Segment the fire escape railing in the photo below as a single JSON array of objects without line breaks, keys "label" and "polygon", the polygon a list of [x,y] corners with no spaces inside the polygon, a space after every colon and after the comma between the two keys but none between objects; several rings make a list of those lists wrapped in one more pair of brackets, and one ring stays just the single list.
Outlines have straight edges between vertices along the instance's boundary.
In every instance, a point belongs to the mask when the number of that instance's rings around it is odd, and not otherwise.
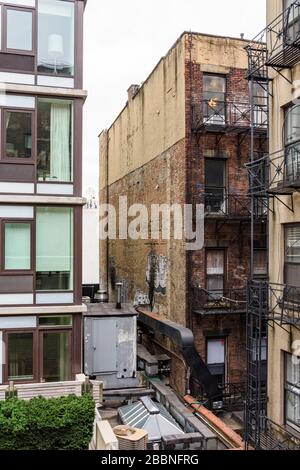
[{"label": "fire escape railing", "polygon": [[298,438],[293,434],[289,432],[286,428],[277,424],[268,418],[262,416],[262,427],[261,432],[259,438],[259,448],[263,450],[300,450],[300,438]]},{"label": "fire escape railing", "polygon": [[209,290],[199,287],[192,287],[193,297],[193,302],[192,300],[194,310],[207,310],[209,313],[209,310],[220,311],[228,313],[233,313],[239,311],[246,311],[246,288],[234,288]]},{"label": "fire escape railing", "polygon": [[[248,102],[232,102],[227,100],[223,101],[219,101],[216,99],[212,99],[208,100],[202,100],[199,106],[194,106],[193,125],[194,131],[201,131],[202,129],[216,131],[214,130],[227,131],[239,130],[244,131],[249,131],[251,127],[251,104]],[[267,105],[258,103],[255,108],[255,121],[254,125],[256,130],[266,131],[267,127]]]},{"label": "fire escape railing", "polygon": [[[209,218],[218,218],[241,219],[250,219],[252,210],[251,203],[251,197],[243,194],[229,193],[226,192],[219,187],[215,192],[204,192],[194,196],[193,200],[194,204],[203,204],[206,217]],[[254,211],[254,218],[257,219],[265,218],[267,212],[266,205],[262,203],[263,204],[256,204],[253,209]]]},{"label": "fire escape railing", "polygon": [[276,69],[287,68],[291,68],[300,61],[300,1],[295,1],[290,7],[286,9],[261,32],[255,38],[247,47],[249,59],[249,68],[248,72],[249,76],[254,76],[263,79],[267,77],[267,67],[272,67]]},{"label": "fire escape railing", "polygon": [[249,173],[251,184],[250,191],[253,196],[272,194],[289,194],[299,189],[300,187],[300,146],[299,142],[295,144],[278,151],[247,164],[246,167]]}]

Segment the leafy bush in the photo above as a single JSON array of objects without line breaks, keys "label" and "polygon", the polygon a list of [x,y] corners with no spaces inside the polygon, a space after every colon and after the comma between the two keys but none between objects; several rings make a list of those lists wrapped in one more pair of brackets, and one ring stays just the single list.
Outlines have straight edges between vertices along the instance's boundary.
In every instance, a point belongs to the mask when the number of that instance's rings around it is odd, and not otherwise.
[{"label": "leafy bush", "polygon": [[81,397],[72,396],[50,399],[46,399],[41,397],[26,401],[10,398],[0,403],[0,450],[86,450],[91,440],[93,432],[93,425],[95,413],[95,405],[91,395],[86,394]]}]

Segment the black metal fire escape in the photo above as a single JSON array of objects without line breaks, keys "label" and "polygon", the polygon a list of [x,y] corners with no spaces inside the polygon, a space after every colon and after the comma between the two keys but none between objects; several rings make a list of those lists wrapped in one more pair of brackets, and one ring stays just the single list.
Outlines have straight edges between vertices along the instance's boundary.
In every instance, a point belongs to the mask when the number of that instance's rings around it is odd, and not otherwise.
[{"label": "black metal fire escape", "polygon": [[[271,96],[270,89],[269,68],[273,69],[285,79],[289,81],[282,69],[290,69],[300,61],[300,1],[296,1],[271,23],[246,47],[249,61],[248,78],[250,86],[251,98],[252,141],[250,162],[247,166],[250,182],[250,194],[252,199],[251,262],[251,278],[248,283],[247,294],[247,394],[245,420],[245,440],[247,448],[264,449],[300,449],[300,441],[287,431],[267,418],[267,369],[268,331],[275,323],[288,330],[292,326],[300,329],[300,288],[269,283],[268,279],[254,279],[254,248],[255,206],[265,205],[268,214],[274,210],[275,199],[293,212],[293,192],[299,190],[298,171],[300,167],[300,156],[297,148],[288,151],[294,153],[288,164],[286,150],[281,150],[273,154],[266,152],[258,154],[255,147],[255,100],[254,91],[259,86],[265,90],[268,102]],[[269,103],[267,104],[267,117],[269,123]]]}]

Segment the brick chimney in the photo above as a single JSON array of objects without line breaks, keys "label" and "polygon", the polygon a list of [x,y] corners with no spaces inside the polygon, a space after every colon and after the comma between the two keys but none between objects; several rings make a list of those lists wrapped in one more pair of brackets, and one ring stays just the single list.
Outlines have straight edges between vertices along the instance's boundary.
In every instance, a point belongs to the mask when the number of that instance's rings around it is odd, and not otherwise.
[{"label": "brick chimney", "polygon": [[128,95],[128,99],[129,101],[133,99],[139,90],[139,85],[134,84],[132,85],[131,85],[127,91]]}]

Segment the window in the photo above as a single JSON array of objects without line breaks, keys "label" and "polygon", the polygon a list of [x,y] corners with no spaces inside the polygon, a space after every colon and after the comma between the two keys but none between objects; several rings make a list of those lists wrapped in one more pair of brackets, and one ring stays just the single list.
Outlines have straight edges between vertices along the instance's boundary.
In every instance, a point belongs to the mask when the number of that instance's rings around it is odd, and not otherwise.
[{"label": "window", "polygon": [[4,224],[4,270],[31,270],[31,223],[8,222]]},{"label": "window", "polygon": [[44,316],[39,318],[39,326],[44,327],[53,327],[68,326],[72,326],[72,316],[70,315],[63,315],[59,316]]},{"label": "window", "polygon": [[224,286],[224,274],[225,254],[224,250],[207,250],[206,255],[206,287],[211,299],[217,299],[223,296]]},{"label": "window", "polygon": [[225,189],[226,179],[225,175],[226,173],[226,162],[220,159],[206,158],[205,161],[205,211],[211,213],[216,213],[221,212],[226,213],[226,206],[225,197],[226,187]]},{"label": "window", "polygon": [[38,5],[38,72],[41,73],[70,76],[74,75],[74,3],[60,0],[39,0]]},{"label": "window", "polygon": [[8,380],[12,380],[16,381],[19,380],[26,381],[33,380],[34,376],[33,367],[33,333],[31,332],[21,333],[8,333],[7,338],[7,353],[8,375]]},{"label": "window", "polygon": [[28,10],[21,9],[15,8],[5,8],[6,16],[6,50],[14,50],[28,52],[33,52],[33,15],[32,11]]},{"label": "window", "polygon": [[268,272],[268,267],[267,250],[263,249],[255,249],[254,252],[254,273],[252,273],[256,276],[266,276]]},{"label": "window", "polygon": [[253,86],[253,111],[254,113],[253,118],[255,126],[260,126],[267,127],[268,123],[267,107],[268,103],[268,94],[265,83],[261,82],[256,82],[249,86]]},{"label": "window", "polygon": [[203,79],[203,98],[204,102],[203,117],[211,123],[220,124],[224,124],[226,119],[226,109],[225,105],[226,89],[226,76],[221,76],[206,74],[204,74]]},{"label": "window", "polygon": [[300,224],[290,226],[285,227],[285,284],[292,286],[300,286]]},{"label": "window", "polygon": [[5,135],[5,154],[6,158],[24,159],[29,160],[32,156],[32,112],[14,111],[5,110],[4,113]]},{"label": "window", "polygon": [[37,172],[39,181],[71,182],[73,178],[73,121],[72,102],[62,100],[38,99],[37,152]]},{"label": "window", "polygon": [[295,105],[291,107],[290,107],[286,110],[285,123],[285,145],[287,146],[293,143],[300,141],[300,105]]},{"label": "window", "polygon": [[286,353],[285,356],[286,362],[285,366],[286,371],[285,384],[285,405],[286,423],[300,431],[300,358]]},{"label": "window", "polygon": [[70,337],[70,332],[56,332],[41,332],[42,340],[42,377],[44,382],[53,382],[66,381],[70,379],[70,360],[71,356],[70,345],[71,344]]},{"label": "window", "polygon": [[[299,4],[294,1],[296,0],[283,0],[283,9],[285,10],[284,17],[284,46],[288,46],[292,44],[299,38],[300,30],[300,20],[299,22],[300,9]],[[287,30],[286,28],[287,25]]]},{"label": "window", "polygon": [[38,207],[36,211],[36,289],[39,291],[50,291],[54,290],[61,291],[69,291],[73,290],[73,209],[69,208],[46,208]]},{"label": "window", "polygon": [[216,338],[211,339],[207,339],[207,365],[209,369],[211,374],[217,376],[220,384],[224,384],[225,380],[225,358],[226,342],[225,338]]},{"label": "window", "polygon": [[286,181],[294,182],[295,180],[300,178],[300,107],[298,104],[287,109],[285,115],[285,177]]}]

